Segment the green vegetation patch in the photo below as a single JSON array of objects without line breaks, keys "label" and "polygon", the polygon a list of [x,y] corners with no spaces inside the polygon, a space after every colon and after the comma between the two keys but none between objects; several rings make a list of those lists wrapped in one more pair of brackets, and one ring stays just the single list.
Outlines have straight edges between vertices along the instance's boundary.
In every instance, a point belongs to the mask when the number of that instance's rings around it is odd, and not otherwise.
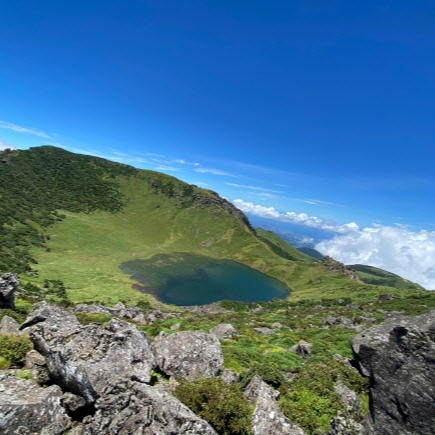
[{"label": "green vegetation patch", "polygon": [[30,340],[26,336],[8,335],[0,335],[0,365],[2,368],[17,367],[21,367],[25,364],[26,355],[32,348],[32,344]]},{"label": "green vegetation patch", "polygon": [[181,381],[174,392],[175,397],[176,397],[196,414],[211,424],[219,434],[226,435],[251,435],[251,419],[253,408],[244,398],[240,386],[227,384],[219,378],[207,378],[205,379],[199,379],[193,382]]}]

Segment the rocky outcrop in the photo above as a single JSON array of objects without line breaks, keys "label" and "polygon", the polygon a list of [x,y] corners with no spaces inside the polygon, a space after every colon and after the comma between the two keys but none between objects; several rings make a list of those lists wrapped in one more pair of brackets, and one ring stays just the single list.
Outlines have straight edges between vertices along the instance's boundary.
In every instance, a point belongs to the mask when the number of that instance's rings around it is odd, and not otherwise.
[{"label": "rocky outcrop", "polygon": [[0,375],[0,433],[4,435],[22,434],[59,435],[65,432],[71,425],[70,419],[61,404],[62,391],[59,387],[54,385],[47,388],[42,388],[36,385],[33,381],[20,379],[10,375]]},{"label": "rocky outcrop", "polygon": [[0,309],[15,309],[15,293],[19,285],[18,276],[12,273],[4,273],[0,278]]},{"label": "rocky outcrop", "polygon": [[322,260],[321,261],[322,263],[329,272],[334,273],[344,274],[352,280],[355,281],[360,281],[356,271],[347,266],[340,262],[339,262],[328,256],[324,256]]},{"label": "rocky outcrop", "polygon": [[265,327],[257,327],[253,328],[253,330],[258,333],[264,335],[271,335],[275,334],[275,331],[272,329]]},{"label": "rocky outcrop", "polygon": [[223,363],[223,356],[220,343],[216,336],[200,331],[183,331],[168,335],[163,335],[153,343],[153,349],[156,359],[156,363],[159,369],[168,376],[174,376],[183,378],[191,381],[197,377],[211,377],[219,375],[222,369]]},{"label": "rocky outcrop", "polygon": [[110,316],[114,316],[121,317],[135,321],[139,323],[145,323],[145,319],[143,314],[140,308],[136,307],[126,307],[123,303],[119,302],[112,308],[111,308],[96,304],[78,304],[75,308],[74,312],[83,312],[95,314],[104,314]]},{"label": "rocky outcrop", "polygon": [[19,331],[20,326],[18,322],[14,319],[6,315],[1,319],[0,324],[0,334],[13,335],[20,335],[20,329]]},{"label": "rocky outcrop", "polygon": [[259,375],[255,375],[246,388],[244,394],[245,399],[256,405],[254,411],[252,418],[252,430],[254,435],[304,435],[304,432],[282,413],[276,400],[281,394],[264,382]]},{"label": "rocky outcrop", "polygon": [[[29,335],[37,351],[45,357],[51,379],[66,390],[84,397],[88,404],[92,404],[99,398],[107,384],[109,378],[114,383],[132,379],[142,382],[150,382],[150,370],[155,366],[154,356],[151,350],[151,344],[147,336],[134,325],[118,319],[112,319],[104,328],[97,324],[92,324],[84,327],[77,324],[68,317],[73,314],[59,308],[36,307],[36,313],[31,313],[24,325],[30,324]],[[34,323],[35,319],[42,318],[41,312],[46,313],[50,310],[55,314],[44,321]],[[62,322],[64,318],[69,319],[70,330],[66,329]]]},{"label": "rocky outcrop", "polygon": [[80,329],[81,325],[78,321],[74,314],[69,311],[49,304],[45,302],[37,304],[20,327],[20,329],[29,332],[31,327],[33,327],[39,324],[43,324],[44,330],[51,341],[52,345],[56,340],[62,340],[64,337],[69,336]]},{"label": "rocky outcrop", "polygon": [[214,335],[219,339],[230,339],[236,336],[237,336],[237,330],[230,324],[219,324],[210,330],[210,333]]},{"label": "rocky outcrop", "polygon": [[290,350],[296,353],[303,358],[306,358],[310,355],[311,351],[312,343],[309,343],[303,340],[300,340],[297,344],[291,347]]},{"label": "rocky outcrop", "polygon": [[388,316],[383,323],[360,334],[351,341],[352,348],[355,360],[361,373],[370,378],[370,413],[364,423],[365,434],[390,435],[396,434],[407,435],[415,434],[426,435],[433,434],[435,425],[435,310],[427,314],[419,316]]},{"label": "rocky outcrop", "polygon": [[85,418],[82,435],[99,435],[104,434],[111,435],[138,434],[149,435],[162,434],[217,435],[214,429],[206,422],[198,417],[184,405],[168,393],[164,392],[145,384],[132,381],[122,383],[110,384],[101,392],[101,397],[95,404],[96,412],[93,417]]}]

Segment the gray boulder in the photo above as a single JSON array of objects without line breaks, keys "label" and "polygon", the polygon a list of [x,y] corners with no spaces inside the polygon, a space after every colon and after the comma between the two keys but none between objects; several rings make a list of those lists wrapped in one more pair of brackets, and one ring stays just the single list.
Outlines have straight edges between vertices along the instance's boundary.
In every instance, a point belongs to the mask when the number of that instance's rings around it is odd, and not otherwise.
[{"label": "gray boulder", "polygon": [[362,374],[370,378],[370,413],[364,423],[365,433],[381,435],[399,434],[404,435],[418,434],[425,435],[434,434],[435,422],[435,310],[427,314],[419,316],[388,316],[383,323],[360,334],[350,341],[356,362]]},{"label": "gray boulder", "polygon": [[297,344],[291,347],[290,350],[296,353],[303,358],[306,358],[310,355],[311,351],[312,343],[309,343],[303,340],[300,340]]},{"label": "gray boulder", "polygon": [[37,351],[45,357],[51,379],[65,390],[84,397],[87,403],[91,404],[97,400],[109,381],[113,383],[134,379],[143,382],[150,382],[150,371],[155,365],[150,341],[146,335],[135,326],[122,320],[112,319],[104,328],[97,324],[93,324],[83,327],[73,328],[69,334],[58,325],[59,332],[55,332],[55,321],[51,318],[44,322],[40,322],[31,327],[29,335]]},{"label": "gray boulder", "polygon": [[202,331],[183,331],[169,335],[163,336],[157,341],[153,342],[153,348],[157,365],[162,372],[169,376],[174,376],[183,378],[191,381],[197,377],[213,377],[219,375],[222,369],[223,363],[223,356],[220,343],[216,336]]},{"label": "gray boulder", "polygon": [[0,278],[0,308],[7,309],[15,309],[15,292],[19,285],[18,276],[14,274],[9,272],[4,274]]},{"label": "gray boulder", "polygon": [[17,434],[28,435],[38,434],[43,435],[59,435],[65,432],[71,425],[70,420],[61,404],[62,391],[59,387],[54,385],[47,388],[42,388],[36,385],[33,381],[20,379],[10,375],[0,375],[0,433],[3,435],[13,435]]},{"label": "gray boulder", "polygon": [[271,335],[275,334],[275,331],[272,329],[265,327],[257,327],[252,329],[259,334],[266,335]]},{"label": "gray boulder", "polygon": [[42,324],[44,325],[44,330],[49,340],[53,344],[59,340],[63,342],[64,338],[80,330],[81,325],[73,313],[65,309],[50,305],[46,302],[42,302],[37,304],[20,327],[20,329],[28,333],[30,332],[30,328]]},{"label": "gray boulder", "polygon": [[74,310],[76,312],[84,312],[94,314],[104,314],[110,316],[116,316],[125,318],[133,320],[139,323],[145,323],[145,319],[143,314],[140,308],[136,307],[126,307],[123,303],[119,302],[112,308],[111,308],[96,304],[77,304]]},{"label": "gray boulder", "polygon": [[334,389],[336,393],[340,395],[342,401],[346,407],[348,412],[358,417],[362,408],[362,404],[359,398],[355,392],[350,389],[340,381],[336,381],[334,385]]},{"label": "gray boulder", "polygon": [[210,333],[214,335],[219,339],[230,339],[237,335],[237,331],[231,324],[225,323],[227,324],[220,324],[216,326],[210,330]]},{"label": "gray boulder", "polygon": [[[346,417],[340,413],[332,419],[330,425],[330,429],[328,435],[359,435],[363,434],[363,426],[352,418]],[[366,435],[376,435],[374,433]]]},{"label": "gray boulder", "polygon": [[191,435],[217,435],[216,431],[206,422],[198,417],[188,408],[171,395],[148,385],[132,381],[118,384],[108,384],[95,404],[96,412],[94,416],[85,419],[83,435],[126,435],[130,434],[153,435],[157,434],[164,435],[186,434]]},{"label": "gray boulder", "polygon": [[291,420],[284,416],[276,400],[281,394],[264,382],[259,375],[254,375],[251,381],[246,388],[244,394],[245,399],[256,405],[254,411],[252,418],[252,430],[254,435],[304,435],[302,429],[292,423]]},{"label": "gray boulder", "polygon": [[0,322],[0,334],[5,335],[20,335],[20,329],[19,331],[20,326],[18,322],[14,319],[6,315],[3,317]]}]

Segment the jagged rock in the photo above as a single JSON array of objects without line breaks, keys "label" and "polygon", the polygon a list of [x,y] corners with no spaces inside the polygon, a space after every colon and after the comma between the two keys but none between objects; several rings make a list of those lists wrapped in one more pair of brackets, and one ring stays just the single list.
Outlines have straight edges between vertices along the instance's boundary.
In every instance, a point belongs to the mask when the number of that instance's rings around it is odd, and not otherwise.
[{"label": "jagged rock", "polygon": [[10,272],[3,274],[0,278],[0,308],[5,309],[15,309],[15,294],[17,287],[18,289],[19,283],[18,276]]},{"label": "jagged rock", "polygon": [[153,310],[149,312],[148,312],[146,316],[146,320],[148,320],[150,324],[151,324],[158,319],[160,320],[164,320],[169,317],[171,316],[158,310]]},{"label": "jagged rock", "polygon": [[366,317],[358,315],[355,315],[352,320],[354,324],[361,324],[372,325],[376,323],[376,318],[370,317]]},{"label": "jagged rock", "polygon": [[96,304],[78,304],[75,308],[74,312],[83,312],[95,314],[104,314],[110,316],[116,316],[134,320],[139,323],[145,323],[145,318],[140,308],[136,307],[126,307],[122,302],[118,302],[113,308],[111,308]]},{"label": "jagged rock", "polygon": [[361,412],[362,404],[356,393],[350,389],[340,381],[336,381],[334,385],[334,389],[337,394],[339,394],[341,398],[349,413],[357,415]]},{"label": "jagged rock", "polygon": [[348,367],[355,371],[358,371],[352,364],[350,359],[339,354],[334,354],[333,357],[334,360],[340,363],[344,364]]},{"label": "jagged rock", "polygon": [[20,335],[20,324],[14,319],[6,315],[1,319],[0,324],[0,334],[7,335]]},{"label": "jagged rock", "polygon": [[275,331],[269,328],[265,327],[257,327],[252,329],[259,334],[266,335],[271,335],[275,334]]},{"label": "jagged rock", "polygon": [[[363,433],[363,426],[357,422],[353,418],[345,417],[340,413],[330,421],[330,429],[328,435],[359,435]],[[365,434],[368,435],[375,435],[375,433]],[[393,433],[390,434],[393,435]]]},{"label": "jagged rock", "polygon": [[38,352],[35,350],[30,350],[26,355],[26,357],[25,368],[30,369],[32,369],[38,366],[45,366],[46,364],[45,358]]},{"label": "jagged rock", "polygon": [[321,261],[322,263],[329,272],[345,274],[347,276],[352,280],[356,281],[360,281],[356,271],[347,266],[340,262],[339,262],[328,256],[324,256],[322,260]]},{"label": "jagged rock", "polygon": [[386,293],[388,294],[383,294],[379,295],[378,300],[380,302],[382,302],[394,299],[394,296],[391,294],[390,294]]},{"label": "jagged rock", "polygon": [[54,306],[52,306],[45,302],[41,302],[35,306],[19,329],[29,332],[29,328],[42,323],[44,324],[44,328],[48,340],[62,338],[70,335],[79,330],[81,326],[74,314],[67,310]]},{"label": "jagged rock", "polygon": [[254,411],[252,418],[252,430],[254,435],[304,435],[302,429],[292,423],[291,420],[284,416],[276,400],[281,394],[265,383],[260,376],[256,374],[252,379],[246,388],[244,394],[245,399],[256,405]]},{"label": "jagged rock", "polygon": [[352,348],[356,362],[362,374],[370,378],[370,413],[364,423],[365,434],[389,435],[394,434],[409,435],[413,434],[428,435],[434,433],[435,423],[435,311],[419,316],[388,316],[383,323],[364,332],[351,340]]},{"label": "jagged rock", "polygon": [[230,369],[225,369],[221,375],[221,378],[225,383],[229,384],[233,384],[237,383],[239,378],[239,374]]},{"label": "jagged rock", "polygon": [[295,345],[290,348],[290,350],[296,353],[302,357],[302,358],[306,358],[310,355],[311,351],[312,343],[309,343],[303,340],[300,341]]},{"label": "jagged rock", "polygon": [[331,316],[327,316],[326,318],[322,319],[323,323],[326,325],[334,326],[345,327],[352,329],[353,329],[354,325],[352,321],[351,320],[344,317],[340,317],[336,318]]},{"label": "jagged rock", "polygon": [[276,329],[280,329],[278,330],[282,329],[283,325],[282,324],[278,322],[275,322],[271,324],[272,328]]},{"label": "jagged rock", "polygon": [[79,395],[85,398],[88,404],[92,404],[100,395],[106,386],[109,378],[111,382],[124,382],[128,379],[135,379],[141,382],[150,382],[150,370],[155,366],[154,357],[151,350],[151,343],[147,336],[134,325],[118,319],[113,319],[103,328],[97,324],[92,324],[74,329],[70,333],[64,332],[62,334],[54,332],[56,326],[50,318],[31,327],[29,335],[37,351],[45,357],[51,379],[68,391]]},{"label": "jagged rock", "polygon": [[86,402],[84,398],[80,396],[78,396],[69,392],[67,392],[62,395],[61,400],[62,405],[68,412],[73,413],[77,411],[86,407]]},{"label": "jagged rock", "polygon": [[237,335],[238,333],[236,329],[230,324],[219,324],[210,330],[210,333],[214,335],[219,339],[230,339]]},{"label": "jagged rock", "polygon": [[181,377],[188,380],[192,380],[198,377],[212,377],[218,375],[221,371],[223,363],[223,356],[220,343],[216,336],[200,331],[183,331],[168,335],[163,337],[153,343],[153,348],[157,365],[163,373],[169,376],[174,376]]},{"label": "jagged rock", "polygon": [[206,422],[198,417],[184,405],[171,395],[148,385],[131,381],[119,384],[108,384],[95,404],[96,412],[94,417],[86,417],[83,435],[125,435],[130,434],[153,435],[157,434],[164,435],[186,434],[191,435],[217,435],[214,429]]},{"label": "jagged rock", "polygon": [[176,331],[180,329],[181,325],[180,323],[177,323],[173,325],[169,328],[172,330]]},{"label": "jagged rock", "polygon": [[17,434],[30,435],[34,434],[47,435],[59,435],[65,432],[71,425],[70,420],[61,404],[61,398],[62,392],[60,388],[54,385],[47,388],[42,388],[36,385],[33,381],[20,379],[10,375],[0,375],[0,433],[3,435],[13,435]]},{"label": "jagged rock", "polygon": [[26,355],[25,369],[31,369],[33,378],[39,385],[45,385],[50,382],[50,378],[48,370],[46,363],[45,358],[35,350],[30,350]]}]

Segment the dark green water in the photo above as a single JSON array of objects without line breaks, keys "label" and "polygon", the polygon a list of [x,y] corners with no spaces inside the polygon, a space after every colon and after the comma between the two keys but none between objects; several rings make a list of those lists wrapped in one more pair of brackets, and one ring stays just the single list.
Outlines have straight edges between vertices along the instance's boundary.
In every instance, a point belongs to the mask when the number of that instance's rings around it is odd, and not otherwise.
[{"label": "dark green water", "polygon": [[157,255],[148,260],[133,260],[122,263],[120,269],[131,276],[131,278],[141,283],[133,286],[137,290],[151,294],[164,303],[179,305],[201,305],[223,300],[231,300],[249,302],[269,301],[273,298],[286,298],[290,293],[290,289],[281,282],[249,267],[230,260],[218,260],[207,257],[185,253],[169,254],[163,254]]}]

